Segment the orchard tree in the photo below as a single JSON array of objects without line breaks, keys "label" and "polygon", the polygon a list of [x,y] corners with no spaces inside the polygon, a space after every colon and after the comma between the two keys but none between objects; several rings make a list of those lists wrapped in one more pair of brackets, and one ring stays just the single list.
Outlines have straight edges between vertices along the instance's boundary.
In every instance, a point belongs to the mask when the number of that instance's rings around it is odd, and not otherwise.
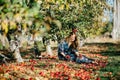
[{"label": "orchard tree", "polygon": [[112,34],[113,39],[117,40],[120,39],[120,21],[119,23],[120,19],[120,8],[119,10],[120,6],[120,1],[118,0],[114,0],[114,25],[113,29]]},{"label": "orchard tree", "polygon": [[[23,60],[20,54],[19,47],[24,45],[20,45],[23,40],[24,39],[19,37],[24,36],[29,33],[33,35],[33,41],[34,39],[37,35],[42,35],[40,36],[44,35],[44,33],[50,30],[50,26],[48,22],[49,20],[48,15],[47,17],[48,11],[48,9],[43,7],[41,6],[43,6],[41,0],[21,0],[23,1],[19,0],[1,0],[0,5],[0,14],[1,12],[0,19],[1,35],[0,34],[1,38],[2,45],[3,45],[5,49],[10,49],[14,52],[14,56],[18,63],[19,62],[23,62]],[[60,20],[55,20],[54,18],[53,23],[55,23],[58,27],[62,27],[61,26],[61,25],[59,26],[58,23],[60,24],[62,24],[58,21]]]},{"label": "orchard tree", "polygon": [[[76,26],[77,28],[79,37],[85,38],[90,37],[94,37],[98,35],[103,34],[105,31],[105,27],[108,22],[108,19],[107,18],[109,17],[104,16],[104,15],[104,11],[105,9],[109,9],[109,5],[106,4],[106,0],[75,0],[43,0],[42,8],[43,7],[48,9],[48,13],[46,18],[45,19],[50,26],[51,26],[51,30],[49,32],[46,37],[51,38],[54,40],[53,38],[56,38],[52,36],[57,36],[57,39],[59,43],[61,39],[67,36],[73,27]],[[55,24],[56,23],[60,26],[59,22],[60,21],[61,22],[63,27],[62,28],[60,31],[58,26],[57,28]],[[107,19],[106,21],[103,21],[103,18],[105,17]],[[55,21],[57,20],[55,19],[60,20],[59,21]]]},{"label": "orchard tree", "polygon": [[[52,36],[56,35],[58,40],[59,40],[62,38],[63,38],[71,31],[72,27],[76,26],[78,30],[79,36],[86,38],[89,37],[101,34],[103,32],[104,26],[105,26],[107,22],[103,22],[104,13],[103,10],[110,7],[106,4],[106,0],[21,0],[0,0],[0,18],[1,36],[0,34],[2,40],[1,41],[4,47],[8,49],[11,42],[14,42],[16,47],[17,46],[20,44],[16,45],[18,42],[22,43],[24,37],[25,36],[29,34],[32,34],[32,39],[34,40],[38,35],[42,36],[47,32],[49,36],[54,35]],[[22,45],[16,48],[18,49],[17,51],[15,47],[16,52],[19,52],[19,47],[24,46]],[[19,62],[18,56],[14,56],[18,59],[17,61]],[[20,53],[18,53],[19,55],[20,58]],[[19,38],[22,36],[23,38]],[[53,38],[55,37],[51,37],[49,38]],[[20,60],[23,61],[21,58]]]}]

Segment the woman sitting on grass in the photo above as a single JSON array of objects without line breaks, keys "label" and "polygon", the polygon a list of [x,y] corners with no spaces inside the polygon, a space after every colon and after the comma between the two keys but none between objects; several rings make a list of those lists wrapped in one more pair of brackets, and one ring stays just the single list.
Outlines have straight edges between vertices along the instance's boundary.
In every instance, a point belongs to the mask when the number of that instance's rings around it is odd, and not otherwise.
[{"label": "woman sitting on grass", "polygon": [[75,32],[70,32],[69,36],[63,41],[59,44],[58,49],[58,58],[61,60],[67,60],[79,63],[90,63],[94,60],[89,58],[88,58],[85,56],[81,54],[79,54],[77,49],[78,47],[78,40],[76,35]]}]

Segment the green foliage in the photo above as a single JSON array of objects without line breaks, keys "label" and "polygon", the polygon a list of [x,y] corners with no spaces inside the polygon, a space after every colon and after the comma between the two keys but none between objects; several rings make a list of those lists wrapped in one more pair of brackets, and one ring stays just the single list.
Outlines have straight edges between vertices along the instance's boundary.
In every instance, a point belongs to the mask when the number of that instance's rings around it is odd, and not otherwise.
[{"label": "green foliage", "polygon": [[3,50],[3,47],[0,41],[0,50]]},{"label": "green foliage", "polygon": [[[74,0],[65,1],[61,0],[58,1],[54,0],[46,0],[49,2],[44,3],[43,1],[44,6],[43,7],[47,4],[46,8],[49,9],[49,14],[53,19],[57,19],[61,22],[63,27],[62,28],[67,34],[64,34],[66,35],[69,33],[67,33],[68,31],[66,30],[69,30],[70,31],[73,26],[77,26],[77,28],[79,31],[79,36],[81,36],[85,38],[88,37],[93,37],[97,35],[99,35],[103,32],[104,28],[104,27],[107,23],[109,21],[103,22],[103,17],[105,17],[103,13],[103,11],[105,8],[109,8],[110,7],[106,4],[105,0],[101,1],[91,0],[82,0],[78,1]],[[54,33],[56,33],[56,31],[59,33],[60,33],[59,30],[56,30]],[[53,27],[52,30],[57,28],[55,27]],[[60,35],[65,35],[63,34],[65,33],[63,33]],[[52,23],[51,26],[54,26]]]},{"label": "green foliage", "polygon": [[104,28],[103,27],[102,33],[104,34],[106,32],[112,32],[113,24],[112,22],[108,22]]},{"label": "green foliage", "polygon": [[[104,27],[107,23],[108,22],[103,22],[102,20],[104,16],[103,14],[103,10],[106,8],[109,8],[107,4],[106,5],[106,0],[66,0],[21,0],[1,0],[0,9],[1,23],[2,29],[4,32],[4,34],[6,34],[10,31],[9,30],[18,28],[18,22],[22,27],[22,29],[26,31],[30,31],[32,34],[36,34],[37,33],[42,34],[47,31],[49,31],[49,34],[58,34],[66,36],[73,26],[73,25],[78,27],[77,28],[79,32],[79,36],[81,36],[85,38],[88,37],[90,37],[101,34],[103,32],[104,28]],[[61,29],[62,31],[59,30]],[[10,25],[10,29],[9,27]],[[34,28],[31,28],[32,27]],[[66,33],[63,33],[64,32]]]}]

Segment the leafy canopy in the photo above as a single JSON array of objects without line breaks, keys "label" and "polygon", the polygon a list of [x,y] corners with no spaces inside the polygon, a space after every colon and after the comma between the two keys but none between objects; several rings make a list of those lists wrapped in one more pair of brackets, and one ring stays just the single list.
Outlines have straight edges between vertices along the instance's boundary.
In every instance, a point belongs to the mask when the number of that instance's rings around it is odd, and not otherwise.
[{"label": "leafy canopy", "polygon": [[[79,30],[79,35],[85,38],[88,37],[101,34],[103,32],[104,26],[105,26],[107,22],[105,20],[103,23],[104,12],[103,12],[106,8],[110,8],[109,7],[106,3],[106,0],[21,0],[1,0],[0,5],[0,18],[1,20],[0,25],[2,26],[2,30],[3,30],[5,34],[7,34],[9,30],[18,28],[19,27],[18,23],[19,24],[21,25],[23,30],[28,31],[29,31],[33,34],[39,32],[37,33],[41,34],[49,30],[50,30],[49,33],[52,34],[57,34],[64,35],[64,36],[70,31],[73,26],[77,26],[78,32]],[[65,34],[62,32],[66,31],[66,33]],[[61,32],[60,30],[61,28]]]}]

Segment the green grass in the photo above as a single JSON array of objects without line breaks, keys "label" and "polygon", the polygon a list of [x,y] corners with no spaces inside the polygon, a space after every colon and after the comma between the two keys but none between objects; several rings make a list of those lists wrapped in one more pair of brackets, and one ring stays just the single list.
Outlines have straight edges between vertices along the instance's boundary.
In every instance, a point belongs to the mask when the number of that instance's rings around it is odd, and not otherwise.
[{"label": "green grass", "polygon": [[[116,80],[120,80],[120,73],[119,75],[120,71],[120,51],[118,51],[119,46],[118,45],[114,45],[113,47],[113,45],[109,45],[108,48],[109,49],[101,54],[106,55],[109,57],[108,60],[108,65],[104,68],[102,68],[100,72],[101,72],[101,80],[111,80],[109,79]],[[112,74],[106,77],[105,77],[103,73],[106,73],[109,72],[107,73],[112,72]],[[115,47],[116,46],[118,47]]]},{"label": "green grass", "polygon": [[[100,72],[100,74],[101,80],[120,80],[120,43],[116,44],[112,43],[89,43],[84,46],[91,46],[89,47],[95,46],[99,48],[104,48],[102,49],[107,48],[104,50],[99,51],[101,52],[96,52],[94,51],[89,53],[97,53],[101,54],[105,56],[108,56],[108,63],[106,67],[101,69]],[[113,74],[109,75],[106,76],[104,75],[111,72]],[[90,48],[90,49],[94,50],[91,48]]]},{"label": "green grass", "polygon": [[0,50],[4,49],[3,48],[1,41],[0,44]]},{"label": "green grass", "polygon": [[[109,63],[108,64],[106,67],[101,69],[100,72],[101,80],[110,80],[111,78],[115,78],[115,77],[120,76],[120,75],[117,74],[120,72],[120,64],[117,60],[114,64],[114,60],[113,62]],[[111,72],[113,74],[106,76],[104,75],[108,73]],[[116,80],[118,79],[114,79]]]},{"label": "green grass", "polygon": [[[120,62],[116,60],[115,61],[109,62],[107,66],[106,67],[101,69],[100,72],[100,74],[101,80],[109,80],[118,76],[120,76],[120,75],[117,74],[120,73]],[[108,73],[112,73],[110,76],[110,74],[107,76],[104,75]],[[116,78],[115,80],[117,80]]]}]

